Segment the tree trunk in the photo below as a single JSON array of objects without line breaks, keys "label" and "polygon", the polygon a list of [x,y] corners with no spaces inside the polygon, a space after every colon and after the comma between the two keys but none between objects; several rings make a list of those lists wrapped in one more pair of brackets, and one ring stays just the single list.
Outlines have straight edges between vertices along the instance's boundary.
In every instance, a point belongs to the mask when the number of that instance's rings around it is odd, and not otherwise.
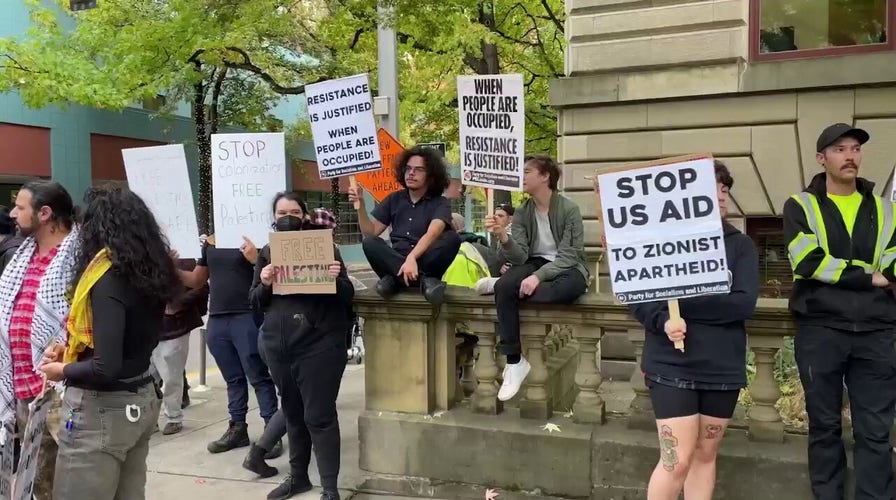
[{"label": "tree trunk", "polygon": [[[213,202],[211,168],[211,140],[207,124],[207,111],[205,103],[205,84],[201,81],[194,85],[193,114],[198,152],[199,197],[198,210],[198,224],[200,232],[209,236],[214,232],[213,221]],[[196,62],[196,70],[201,74],[201,63]]]}]

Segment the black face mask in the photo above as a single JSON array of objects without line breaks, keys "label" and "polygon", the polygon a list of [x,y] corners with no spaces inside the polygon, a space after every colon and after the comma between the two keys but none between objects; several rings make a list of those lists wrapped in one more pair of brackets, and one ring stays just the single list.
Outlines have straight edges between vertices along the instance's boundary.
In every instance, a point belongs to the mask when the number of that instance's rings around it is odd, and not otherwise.
[{"label": "black face mask", "polygon": [[287,231],[297,231],[303,229],[304,222],[303,219],[292,215],[287,215],[277,219],[275,225],[276,230],[280,232]]}]

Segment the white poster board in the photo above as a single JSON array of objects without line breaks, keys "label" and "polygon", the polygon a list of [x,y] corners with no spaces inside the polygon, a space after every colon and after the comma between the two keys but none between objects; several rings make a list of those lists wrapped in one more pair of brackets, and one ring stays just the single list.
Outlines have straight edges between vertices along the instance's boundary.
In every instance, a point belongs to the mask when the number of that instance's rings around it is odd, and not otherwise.
[{"label": "white poster board", "polygon": [[172,248],[177,250],[181,257],[195,259],[202,255],[194,203],[183,144],[174,144],[161,146],[123,149],[122,152],[129,189],[141,197],[149,207],[167,238]]},{"label": "white poster board", "polygon": [[12,500],[31,500],[34,482],[38,466],[38,457],[40,450],[40,445],[45,433],[47,425],[47,416],[52,397],[52,393],[54,389],[50,388],[29,404],[29,416],[25,431],[22,438],[19,462],[15,477]]},{"label": "white poster board", "polygon": [[243,236],[248,237],[259,249],[267,244],[273,218],[271,202],[277,193],[286,189],[287,184],[284,133],[245,133],[241,134],[212,134],[212,171],[214,222],[216,248],[239,248],[243,243]]},{"label": "white poster board", "polygon": [[4,445],[0,449],[0,499],[4,499],[11,498],[15,479],[14,472],[15,438],[15,433],[14,422],[10,421],[5,424],[3,431],[6,436]]},{"label": "white poster board", "polygon": [[613,293],[619,302],[630,303],[677,299],[703,295],[728,293],[730,289],[729,276],[712,158],[698,158],[634,169],[628,169],[598,174],[601,207]]},{"label": "white poster board", "polygon": [[493,75],[457,76],[460,127],[461,177],[463,184],[488,188],[516,191],[522,191],[525,148],[525,120],[522,75],[517,74]]},{"label": "white poster board", "polygon": [[307,85],[305,91],[320,179],[328,179],[380,169],[381,163],[376,125],[372,109],[372,98],[367,73],[354,76]]}]

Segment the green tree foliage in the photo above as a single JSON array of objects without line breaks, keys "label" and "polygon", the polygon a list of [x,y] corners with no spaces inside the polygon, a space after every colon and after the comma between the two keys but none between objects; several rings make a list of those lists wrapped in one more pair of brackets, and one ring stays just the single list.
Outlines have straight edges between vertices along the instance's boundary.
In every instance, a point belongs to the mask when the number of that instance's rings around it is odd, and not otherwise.
[{"label": "green tree foliage", "polygon": [[165,94],[171,107],[185,101],[192,104],[200,162],[200,228],[208,230],[211,203],[210,174],[210,135],[223,125],[237,125],[265,132],[277,126],[269,112],[283,94],[302,94],[304,77],[314,63],[299,55],[297,32],[300,28],[296,2],[284,0],[102,0],[98,8],[67,15],[68,0],[43,1],[25,0],[31,12],[32,26],[23,38],[0,39],[0,91],[17,90],[26,104],[33,107],[74,103],[100,108],[120,109],[139,99]]}]

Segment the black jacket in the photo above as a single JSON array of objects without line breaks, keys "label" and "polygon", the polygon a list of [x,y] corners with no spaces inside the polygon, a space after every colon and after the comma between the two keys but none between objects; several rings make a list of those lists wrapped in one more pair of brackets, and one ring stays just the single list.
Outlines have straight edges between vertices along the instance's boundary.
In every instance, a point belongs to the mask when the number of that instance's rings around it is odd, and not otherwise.
[{"label": "black jacket", "polygon": [[724,295],[710,295],[679,300],[680,312],[686,326],[685,353],[678,352],[665,334],[664,327],[669,317],[667,301],[662,301],[631,304],[629,308],[633,316],[645,327],[645,342],[641,369],[646,373],[666,378],[713,384],[746,385],[746,342],[745,321],[752,316],[757,302],[759,285],[758,255],[751,239],[726,222],[723,225],[726,257],[731,275],[731,291]]},{"label": "black jacket", "polygon": [[[201,288],[193,289],[183,286],[180,294],[167,305],[163,322],[162,332],[158,339],[163,341],[175,339],[191,333],[194,329],[203,326],[202,316],[206,314],[209,295],[209,288],[207,282]],[[191,271],[195,266],[195,259],[181,259],[178,263],[178,268],[185,271]]]},{"label": "black jacket", "polygon": [[6,235],[0,243],[0,275],[5,269],[5,268],[11,260],[19,246],[20,246],[25,239],[16,235]]},{"label": "black jacket", "polygon": [[[336,346],[346,349],[346,337],[353,324],[352,302],[354,295],[354,288],[348,277],[344,263],[340,274],[336,281],[336,294],[314,294],[274,295],[272,287],[262,284],[260,278],[261,270],[270,263],[270,249],[267,245],[260,250],[255,267],[253,283],[250,290],[249,299],[253,309],[264,312],[264,322],[262,327],[260,343],[265,351],[265,356],[282,357],[288,358],[305,356]],[[343,262],[337,247],[335,253],[336,261]]]},{"label": "black jacket", "polygon": [[[818,239],[811,229],[803,206],[791,196],[783,206],[785,241],[794,252],[790,256],[794,274],[803,277],[795,280],[790,299],[790,309],[799,323],[821,325],[854,332],[884,329],[896,324],[896,306],[890,289],[873,287],[870,269],[863,267],[861,262],[872,264],[878,251],[877,233],[883,222],[879,217],[874,192],[874,183],[861,178],[857,179],[857,190],[863,198],[850,236],[838,208],[827,196],[825,173],[815,176],[805,191],[815,196],[820,211],[828,248],[828,253],[821,246],[810,242]],[[831,276],[816,275],[820,267],[833,265],[840,265],[840,272]],[[880,270],[891,282],[896,281],[892,264]],[[887,238],[886,249],[896,246],[892,232]],[[801,242],[812,250],[798,247]],[[883,201],[883,208],[889,207],[889,202]]]}]

